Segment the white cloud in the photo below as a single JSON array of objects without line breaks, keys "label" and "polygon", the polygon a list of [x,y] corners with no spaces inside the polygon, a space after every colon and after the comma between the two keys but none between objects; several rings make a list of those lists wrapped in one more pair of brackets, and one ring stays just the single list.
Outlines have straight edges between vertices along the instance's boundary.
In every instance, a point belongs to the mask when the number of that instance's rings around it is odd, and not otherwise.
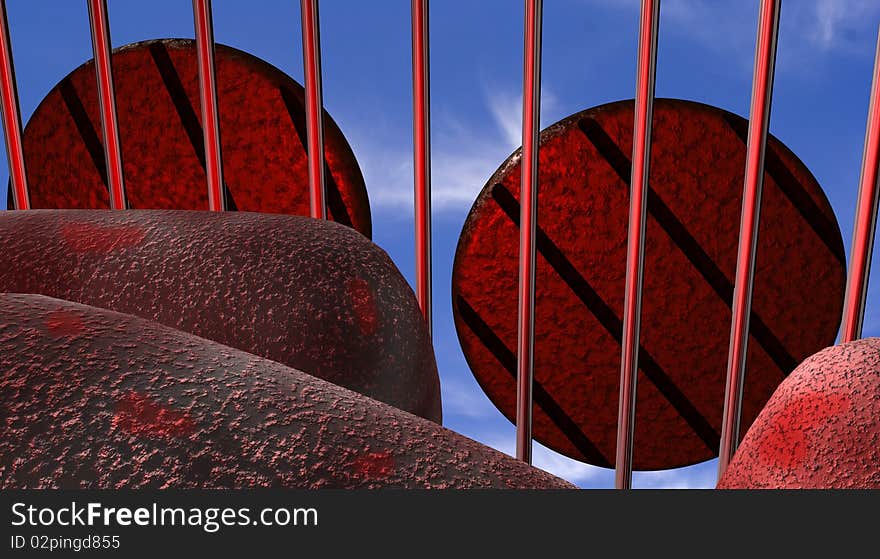
[{"label": "white cloud", "polygon": [[[516,83],[506,89],[495,82],[491,87],[482,87],[487,114],[494,126],[486,128],[463,126],[452,119],[434,114],[432,156],[432,204],[435,211],[458,210],[469,207],[490,176],[511,152],[521,144],[522,97]],[[863,52],[867,36],[873,37],[880,18],[880,3],[876,0],[815,0],[811,2],[787,2],[783,7],[780,47],[786,52],[780,56],[781,68],[809,69],[804,60],[820,52],[843,51]],[[744,76],[751,71],[758,7],[756,2],[718,2],[714,0],[664,0],[662,7],[663,33],[683,33],[708,48],[718,51],[728,63],[740,67]],[[413,157],[409,146],[384,144],[372,135],[366,135],[361,143],[353,140],[374,207],[395,210],[412,208]],[[588,4],[636,12],[640,3],[636,0],[583,0]],[[555,114],[558,104],[552,91],[542,90],[542,128],[553,121],[546,116]]]},{"label": "white cloud", "polygon": [[489,99],[489,108],[496,126],[500,131],[505,142],[510,147],[515,147],[521,145],[522,131],[522,95],[512,95],[504,93],[494,93]]},{"label": "white cloud", "polygon": [[809,38],[815,43],[826,49],[830,49],[840,47],[847,48],[851,47],[852,35],[864,31],[875,31],[880,13],[880,5],[874,0],[817,0],[812,14],[813,26]]},{"label": "white cloud", "polygon": [[474,380],[468,384],[455,378],[444,378],[441,386],[444,409],[444,416],[455,415],[472,419],[480,419],[498,416],[498,411]]},{"label": "white cloud", "polygon": [[[534,442],[533,447],[533,465],[581,487],[613,488],[614,480],[614,470],[590,465],[574,460]],[[637,489],[710,489],[715,487],[717,474],[717,459],[687,467],[667,470],[640,472],[633,472],[633,487]],[[513,434],[498,433],[477,438],[483,443],[509,455],[515,456],[515,440]]]},{"label": "white cloud", "polygon": [[[860,41],[866,34],[874,39],[880,16],[880,3],[875,0],[815,0],[782,3],[780,44],[799,54],[813,53],[817,51],[850,50],[857,46],[863,51]],[[759,2],[718,2],[714,0],[664,0],[661,6],[661,27],[668,26],[674,32],[683,32],[708,47],[720,51],[734,51],[744,57],[743,61],[751,62],[750,54],[754,47]],[[638,11],[639,2],[632,0],[585,0],[590,4]]]},{"label": "white cloud", "polygon": [[[439,212],[446,210],[466,208],[471,205],[488,179],[508,154],[501,150],[462,137],[461,147],[455,150],[433,150],[431,160],[432,170],[431,193],[432,210]],[[402,149],[394,150],[358,149],[358,156],[366,182],[369,186],[371,203],[376,208],[397,210],[413,207],[413,165],[411,152]]]},{"label": "white cloud", "polygon": [[[468,209],[493,173],[520,143],[522,106],[521,95],[503,89],[491,92],[484,87],[486,109],[494,126],[485,129],[473,126],[464,126],[454,118],[434,116],[431,160],[432,170],[432,210],[436,211]],[[351,133],[352,144],[356,149],[360,165],[370,192],[371,203],[374,207],[395,210],[411,208],[413,203],[413,170],[412,153],[408,147],[389,147],[371,138],[362,139]],[[556,99],[552,92],[545,90],[542,94],[542,114],[552,114],[556,106]],[[542,127],[547,126],[547,119],[542,117]]]},{"label": "white cloud", "polygon": [[688,467],[668,470],[645,472],[635,472],[633,476],[633,487],[645,489],[711,489],[715,487],[717,475],[717,459]]},{"label": "white cloud", "polygon": [[847,11],[842,3],[832,0],[820,0],[817,4],[816,10],[818,17],[817,26],[814,32],[814,39],[826,46],[834,45],[835,37],[838,35],[841,22],[845,17]]},{"label": "white cloud", "polygon": [[[607,470],[573,460],[551,450],[534,441],[533,446],[533,466],[548,472],[577,485],[582,485],[594,481],[597,477],[601,477]],[[499,438],[490,440],[483,440],[484,444],[512,456],[515,456],[515,442],[510,436],[503,439]]]},{"label": "white cloud", "polygon": [[675,29],[684,31],[706,45],[716,49],[725,50],[748,51],[752,48],[756,26],[754,19],[756,11],[752,3],[741,2],[729,3],[706,2],[705,0],[668,0],[661,7],[662,15]]},{"label": "white cloud", "polygon": [[[507,147],[511,150],[515,149],[522,145],[522,104],[523,100],[521,91],[514,92],[498,88],[496,84],[492,88],[484,87],[484,94],[487,100],[488,107],[496,126]],[[549,125],[547,115],[554,114],[557,104],[555,95],[546,88],[542,88],[541,97],[541,129]]]}]

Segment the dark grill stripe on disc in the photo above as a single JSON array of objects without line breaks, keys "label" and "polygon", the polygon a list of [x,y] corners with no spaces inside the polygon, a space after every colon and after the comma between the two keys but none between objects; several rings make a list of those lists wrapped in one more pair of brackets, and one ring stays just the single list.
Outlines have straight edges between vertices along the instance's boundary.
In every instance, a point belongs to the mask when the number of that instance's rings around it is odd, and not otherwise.
[{"label": "dark grill stripe on disc", "polygon": [[[118,47],[111,52],[127,195],[133,208],[207,210],[208,193],[204,132],[202,125],[197,48],[193,39],[153,39]],[[215,47],[225,208],[232,211],[296,215],[309,215],[307,156],[294,121],[303,119],[302,103],[290,108],[290,98],[302,100],[303,87],[283,71],[246,52],[218,43]],[[93,61],[78,66],[52,88],[30,117],[21,135],[33,207],[46,209],[76,207],[99,209],[107,208],[107,183]],[[371,238],[369,199],[362,173],[350,145],[332,116],[324,110],[325,168],[328,178],[328,218]],[[287,103],[280,91],[289,93]]]},{"label": "dark grill stripe on disc", "polygon": [[[717,457],[729,341],[734,259],[742,201],[742,178],[745,146],[727,121],[741,118],[716,107],[685,100],[659,98],[655,101],[652,168],[646,203],[650,217],[639,354],[639,390],[633,458],[634,471],[653,471],[688,466]],[[619,392],[627,220],[629,216],[630,152],[634,100],[623,100],[583,109],[545,127],[541,133],[539,215],[535,243],[539,254],[538,319],[534,351],[538,377],[553,400],[611,463],[614,459]],[[821,186],[804,163],[775,137],[768,144],[779,164],[768,161],[768,189],[763,203],[759,255],[761,269],[749,332],[753,345],[748,357],[748,379],[743,388],[742,433],[746,432],[772,394],[797,364],[834,341],[844,298],[846,269],[829,248],[844,249],[835,214]],[[462,225],[452,271],[452,309],[460,345],[474,377],[506,418],[515,417],[517,388],[487,340],[466,321],[459,300],[464,298],[515,354],[517,261],[522,151],[515,150],[488,177]],[[536,407],[532,436],[544,445],[577,461],[592,462],[549,417]],[[807,224],[804,215],[824,216],[826,223]],[[773,178],[790,191],[788,196],[778,190],[769,170],[774,164]],[[814,230],[829,227],[824,243]]]},{"label": "dark grill stripe on disc", "polygon": [[79,96],[69,78],[66,78],[59,83],[59,91],[67,109],[88,152],[103,183],[109,192],[103,143],[92,125],[87,112]]},{"label": "dark grill stripe on disc", "polygon": [[[326,202],[334,221],[352,227],[352,221],[337,185],[325,158],[324,163],[324,172],[326,192]],[[305,151],[308,152],[307,136],[304,107],[294,96],[292,92],[281,88],[280,93],[298,137]]]},{"label": "dark grill stripe on disc", "polygon": [[[612,308],[607,304],[539,225],[536,231],[537,250],[596,318],[617,343],[621,344],[622,322]],[[640,346],[639,351],[639,364],[642,371],[710,450],[716,451],[721,437],[710,423],[693,405],[646,349]],[[519,227],[520,204],[503,184],[496,184],[492,191],[492,197],[517,228]]]},{"label": "dark grill stripe on disc", "polygon": [[[611,463],[567,414],[564,410],[543,387],[539,381],[533,380],[533,400],[568,439],[592,464],[604,467],[612,467]],[[515,381],[516,377],[516,356],[464,298],[459,296],[456,300],[456,304],[462,319],[466,324]]]},{"label": "dark grill stripe on disc", "polygon": [[[844,253],[841,246],[837,245],[834,241],[838,236],[837,225],[829,220],[806,191],[781,160],[775,150],[768,146],[765,156],[765,170],[819,238],[828,248],[832,255],[844,266],[846,265]],[[724,118],[745,146],[747,141],[748,131],[748,122],[725,113]]]},{"label": "dark grill stripe on disc", "polygon": [[[734,288],[733,284],[715,263],[710,256],[665,203],[655,190],[649,186],[647,208],[649,213],[674,242],[721,299],[728,308],[731,306]],[[630,160],[597,121],[586,117],[578,122],[578,127],[606,160],[620,178],[624,185],[629,185],[631,168]],[[781,342],[756,312],[752,311],[750,318],[750,333],[767,353],[783,374],[787,376],[799,363],[785,348]]]},{"label": "dark grill stripe on disc", "polygon": [[[149,46],[149,50],[167,91],[179,117],[183,128],[203,169],[206,167],[203,129],[200,123],[199,118],[187,95],[179,75],[168,53],[165,45],[161,43],[154,43]],[[237,209],[229,187],[224,181],[224,189],[226,206],[227,210],[236,211]]]}]

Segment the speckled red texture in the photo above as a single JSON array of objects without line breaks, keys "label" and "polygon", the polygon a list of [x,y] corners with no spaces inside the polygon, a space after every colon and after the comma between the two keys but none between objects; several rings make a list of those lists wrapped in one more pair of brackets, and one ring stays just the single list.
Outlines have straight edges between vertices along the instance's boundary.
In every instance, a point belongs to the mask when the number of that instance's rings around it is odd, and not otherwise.
[{"label": "speckled red texture", "polygon": [[[0,212],[0,292],[36,293],[123,312],[150,319],[293,367],[437,422],[442,419],[439,382],[431,340],[412,290],[384,251],[349,227],[304,217],[243,212],[215,212],[184,210],[33,210],[26,212]],[[72,329],[69,319],[58,319],[57,330]]]},{"label": "speckled red texture", "polygon": [[[35,295],[0,294],[0,485],[4,488],[237,488],[264,487],[325,488],[574,488],[568,483],[428,421],[285,366],[204,339],[127,315]],[[60,313],[79,317],[80,331],[59,335],[47,326]]]},{"label": "speckled red texture", "polygon": [[851,489],[880,489],[880,338],[869,338],[825,349],[806,360],[779,386],[744,438],[718,485],[722,489],[815,489],[828,488]]},{"label": "speckled red texture", "polygon": [[[166,39],[141,42],[115,49],[112,56],[126,191],[132,209],[208,209],[198,83],[197,54],[192,39]],[[231,208],[246,211],[309,215],[308,179],[302,87],[278,69],[249,54],[223,45],[216,45],[216,66],[224,177],[232,198]],[[109,201],[104,175],[104,155],[93,62],[89,61],[75,70],[52,89],[28,122],[22,137],[33,208],[108,209]],[[359,166],[344,136],[331,117],[324,113],[329,218],[352,226],[369,237],[371,233],[369,201]]]},{"label": "speckled red texture", "polygon": [[[730,329],[730,311],[741,205],[747,122],[720,109],[686,101],[658,99],[655,106],[647,231],[634,461],[636,470],[672,468],[707,460],[717,455]],[[586,110],[549,127],[541,134],[538,228],[534,436],[538,441],[569,456],[604,467],[614,465],[621,351],[620,341],[625,272],[633,103],[627,100]],[[804,164],[777,139],[770,137],[758,248],[752,324],[742,420],[744,433],[777,386],[800,361],[834,341],[840,318],[845,277],[843,246],[835,216],[823,192]],[[515,368],[520,157],[518,150],[492,175],[465,222],[455,258],[452,293],[455,321],[462,349],[475,376],[492,401],[512,421],[515,416]]]}]

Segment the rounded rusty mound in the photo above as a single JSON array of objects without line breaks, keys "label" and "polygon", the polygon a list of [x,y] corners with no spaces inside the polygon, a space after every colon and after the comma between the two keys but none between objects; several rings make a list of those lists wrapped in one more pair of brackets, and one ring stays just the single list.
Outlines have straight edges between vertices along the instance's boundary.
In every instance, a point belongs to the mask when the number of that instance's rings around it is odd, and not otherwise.
[{"label": "rounded rusty mound", "polygon": [[[115,49],[112,56],[125,185],[130,207],[138,209],[208,209],[196,48],[193,39],[162,39],[136,43]],[[243,211],[309,215],[309,203],[303,87],[277,68],[243,51],[217,44],[215,57],[224,179],[228,189],[227,207]],[[50,91],[29,120],[22,136],[32,207],[38,208],[108,209],[109,203],[100,119],[93,60],[74,70]],[[371,221],[368,197],[361,172],[351,148],[337,125],[325,110],[324,125],[328,217],[371,237]]]},{"label": "rounded rusty mound", "polygon": [[718,485],[721,489],[880,489],[880,363],[880,338],[869,338],[826,349],[807,359],[780,385],[745,436]]},{"label": "rounded rusty mound", "polygon": [[35,293],[118,311],[149,319],[287,365],[437,422],[441,420],[439,379],[429,334],[412,290],[386,253],[356,231],[332,222],[296,216],[249,213],[178,210],[35,210],[0,213],[0,292]]},{"label": "rounded rusty mound", "polygon": [[[718,456],[742,192],[747,121],[731,113],[687,100],[657,99],[655,107],[648,211],[634,461],[637,470],[665,469],[692,464]],[[613,467],[616,438],[633,120],[633,101],[621,101],[579,112],[545,129],[541,134],[537,247],[534,413],[534,437],[543,444],[570,457],[603,467]],[[742,425],[744,433],[779,383],[806,357],[834,342],[839,323],[845,279],[844,251],[837,221],[824,193],[805,165],[773,136],[768,144]],[[508,419],[515,420],[520,151],[516,152],[496,171],[478,197],[464,225],[455,256],[452,293],[455,323],[464,354],[482,389]]]},{"label": "rounded rusty mound", "polygon": [[153,322],[105,310],[35,295],[0,294],[0,402],[5,426],[0,443],[0,485],[4,488],[237,488],[264,487],[321,488],[573,488],[570,484],[428,421],[285,366]]}]

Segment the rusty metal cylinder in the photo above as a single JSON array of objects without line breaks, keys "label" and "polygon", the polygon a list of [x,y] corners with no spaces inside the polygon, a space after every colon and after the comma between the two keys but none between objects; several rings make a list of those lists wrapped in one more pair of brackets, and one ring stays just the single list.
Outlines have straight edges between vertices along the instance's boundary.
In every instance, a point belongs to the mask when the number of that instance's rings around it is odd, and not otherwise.
[{"label": "rusty metal cylinder", "polygon": [[868,338],[824,349],[806,360],[779,386],[744,437],[735,455],[719,482],[718,489],[880,489],[880,363],[880,338]]},{"label": "rusty metal cylinder", "polygon": [[421,418],[285,366],[137,317],[37,295],[0,294],[0,406],[4,436],[0,438],[0,485],[4,488],[230,488],[271,487],[312,488],[571,488],[571,484]]},{"label": "rusty metal cylinder", "polygon": [[236,212],[215,212],[172,210],[133,210],[122,212],[99,210],[35,210],[28,212],[3,212],[0,216],[0,291],[40,294],[135,315],[282,363],[436,422],[442,421],[439,382],[431,340],[413,292],[386,253],[354,230],[338,224],[303,217]]}]

